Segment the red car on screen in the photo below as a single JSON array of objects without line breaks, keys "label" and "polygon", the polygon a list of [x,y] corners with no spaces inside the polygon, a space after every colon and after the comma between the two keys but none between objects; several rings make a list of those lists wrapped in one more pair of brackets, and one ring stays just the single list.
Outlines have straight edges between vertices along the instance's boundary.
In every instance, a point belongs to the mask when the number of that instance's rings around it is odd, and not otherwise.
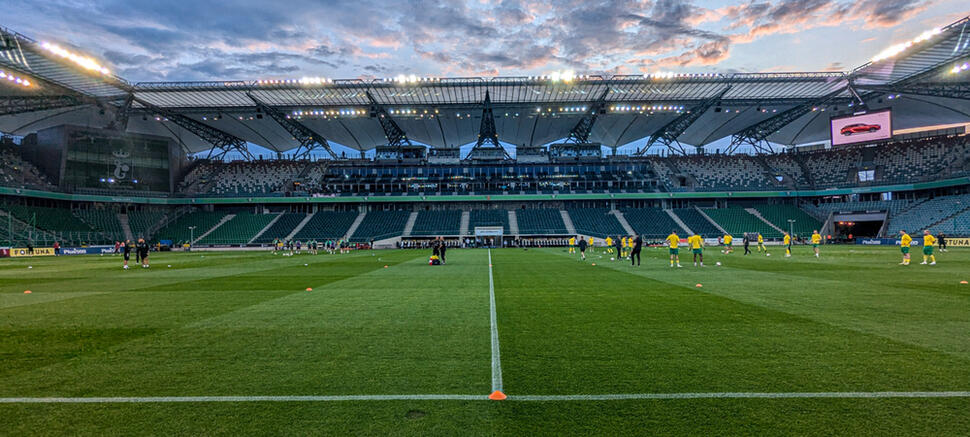
[{"label": "red car on screen", "polygon": [[879,124],[873,124],[857,123],[841,127],[840,133],[845,136],[850,136],[854,134],[865,133],[872,133],[878,131],[881,127]]}]

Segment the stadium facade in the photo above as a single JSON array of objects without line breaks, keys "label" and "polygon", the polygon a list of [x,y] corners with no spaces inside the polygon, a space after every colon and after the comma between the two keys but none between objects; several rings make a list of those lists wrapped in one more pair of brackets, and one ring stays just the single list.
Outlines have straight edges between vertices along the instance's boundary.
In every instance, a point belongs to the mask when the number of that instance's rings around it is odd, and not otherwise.
[{"label": "stadium facade", "polygon": [[[337,240],[388,245],[438,236],[472,240],[476,228],[501,228],[508,244],[548,243],[575,234],[598,237],[638,234],[657,239],[674,229],[711,238],[755,232],[777,239],[786,231],[803,237],[817,228],[835,240],[893,236],[900,228],[970,236],[970,70],[968,18],[926,33],[895,51],[847,72],[691,74],[660,73],[636,76],[577,75],[569,72],[529,77],[449,78],[403,76],[370,80],[317,78],[131,84],[79,52],[0,29],[0,131],[7,133],[2,146],[0,244],[103,243],[140,236],[174,245],[261,246],[276,239]],[[642,144],[632,155],[617,155],[616,149],[634,143]],[[250,152],[250,144],[270,151],[270,157]]]}]

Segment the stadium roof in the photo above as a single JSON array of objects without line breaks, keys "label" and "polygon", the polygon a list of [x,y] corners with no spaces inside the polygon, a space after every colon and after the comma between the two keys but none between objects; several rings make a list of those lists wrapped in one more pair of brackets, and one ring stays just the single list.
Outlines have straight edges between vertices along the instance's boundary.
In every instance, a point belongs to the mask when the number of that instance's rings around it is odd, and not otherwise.
[{"label": "stadium roof", "polygon": [[0,86],[0,131],[21,135],[54,125],[125,126],[128,131],[170,136],[192,153],[222,145],[249,142],[280,152],[297,149],[311,138],[365,151],[388,143],[397,131],[411,141],[437,147],[457,147],[475,142],[479,136],[485,97],[489,95],[498,138],[507,144],[538,146],[573,136],[614,148],[649,137],[651,143],[682,143],[699,147],[729,136],[738,142],[792,145],[829,140],[829,116],[857,112],[863,103],[870,109],[893,108],[895,128],[908,128],[970,121],[970,71],[959,70],[970,58],[970,20],[965,18],[898,47],[851,72],[615,75],[611,76],[574,76],[570,74],[535,77],[450,78],[403,77],[368,80],[336,80],[313,78],[283,80],[128,83],[82,55],[0,28],[0,69],[30,78],[31,86]]}]

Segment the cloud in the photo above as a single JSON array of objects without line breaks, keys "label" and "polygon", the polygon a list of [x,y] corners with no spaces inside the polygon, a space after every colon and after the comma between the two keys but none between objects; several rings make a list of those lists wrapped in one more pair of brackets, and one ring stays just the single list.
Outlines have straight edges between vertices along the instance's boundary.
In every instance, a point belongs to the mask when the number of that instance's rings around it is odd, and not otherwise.
[{"label": "cloud", "polygon": [[76,44],[113,64],[118,73],[131,80],[198,80],[312,76],[355,77],[362,75],[389,76],[398,74],[445,75],[544,74],[554,70],[573,69],[579,72],[625,72],[712,65],[729,61],[739,45],[778,35],[834,26],[877,28],[894,26],[928,9],[933,0],[747,0],[718,8],[705,8],[690,0],[402,0],[392,6],[373,0],[291,0],[283,4],[258,0],[237,0],[229,2],[193,2],[170,0],[8,0],[9,22],[24,25],[18,31]]},{"label": "cloud", "polygon": [[923,11],[931,4],[933,0],[865,0],[850,2],[831,0],[785,0],[774,2],[756,0],[746,3],[722,7],[716,10],[701,11],[697,14],[706,20],[727,21],[724,31],[734,32],[729,37],[733,43],[747,43],[776,34],[791,34],[804,32],[815,28],[857,25],[866,28],[891,27],[897,25]]}]

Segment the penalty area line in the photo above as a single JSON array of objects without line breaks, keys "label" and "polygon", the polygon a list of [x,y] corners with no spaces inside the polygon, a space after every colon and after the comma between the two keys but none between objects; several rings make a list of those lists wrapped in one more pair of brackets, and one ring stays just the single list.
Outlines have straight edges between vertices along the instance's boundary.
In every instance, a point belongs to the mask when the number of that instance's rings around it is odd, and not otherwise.
[{"label": "penalty area line", "polygon": [[[910,392],[885,391],[881,392],[718,392],[672,393],[592,394],[564,395],[508,395],[507,401],[541,402],[558,401],[608,401],[631,400],[738,399],[876,399],[901,398],[970,398],[970,391],[914,391]],[[405,394],[403,395],[341,395],[319,396],[178,396],[156,397],[16,397],[0,398],[0,404],[21,404],[28,403],[51,404],[57,403],[76,404],[92,403],[96,404],[111,403],[195,403],[218,402],[329,402],[372,401],[489,401],[488,395],[433,394]]]}]

